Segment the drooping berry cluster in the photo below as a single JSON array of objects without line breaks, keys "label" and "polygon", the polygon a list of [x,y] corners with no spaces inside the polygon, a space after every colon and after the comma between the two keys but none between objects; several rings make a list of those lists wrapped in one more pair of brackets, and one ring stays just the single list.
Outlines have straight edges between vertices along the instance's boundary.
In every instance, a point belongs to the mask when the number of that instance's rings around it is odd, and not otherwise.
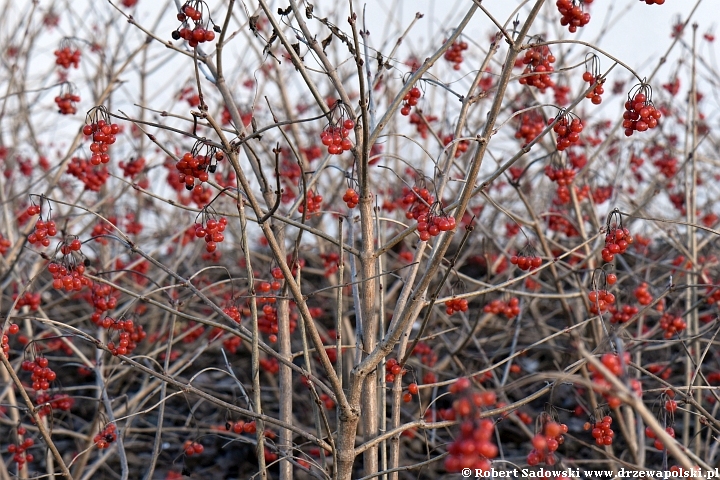
[{"label": "drooping berry cluster", "polygon": [[53,410],[70,411],[74,403],[74,399],[67,394],[63,393],[57,393],[51,396],[46,393],[38,393],[36,397],[36,404],[38,407],[38,414],[41,416],[50,416]]},{"label": "drooping berry cluster", "polygon": [[204,452],[204,446],[198,442],[195,442],[190,440],[186,440],[183,446],[183,450],[186,456],[199,455]]},{"label": "drooping berry cluster", "polygon": [[[554,132],[557,134],[557,149],[561,152],[572,145],[577,144],[580,140],[580,134],[583,130],[583,124],[579,117],[578,117],[573,114],[561,111],[557,118],[559,119],[553,127]],[[555,119],[548,119],[548,123],[552,123]]]},{"label": "drooping berry cluster", "polygon": [[640,84],[628,94],[628,99],[625,103],[625,111],[623,114],[623,125],[625,135],[629,137],[636,131],[642,132],[647,130],[657,128],[659,120],[662,116],[661,112],[655,107],[652,101],[652,91],[650,86],[646,84]]},{"label": "drooping berry cluster", "polygon": [[326,253],[320,254],[320,258],[322,259],[324,268],[325,269],[324,274],[326,278],[338,271],[340,260],[339,254],[335,252]]},{"label": "drooping berry cluster", "polygon": [[[28,242],[33,245],[37,244],[46,247],[50,245],[50,237],[57,235],[57,228],[55,222],[51,220],[43,221],[41,216],[36,222],[34,231],[28,235]],[[39,205],[31,204],[24,213],[28,216],[38,215],[41,213],[42,197]]]},{"label": "drooping berry cluster", "polygon": [[621,254],[625,253],[628,246],[634,242],[633,238],[628,229],[623,227],[622,222],[622,217],[616,208],[608,216],[606,227],[605,247],[601,252],[602,257],[605,262],[611,262],[616,254]]},{"label": "drooping berry cluster", "polygon": [[346,151],[349,151],[353,145],[349,137],[351,131],[354,126],[354,121],[350,119],[346,119],[341,126],[327,126],[320,134],[321,141],[328,149],[328,153],[332,155],[339,155]]},{"label": "drooping berry cluster", "polygon": [[559,446],[564,443],[564,434],[568,432],[568,427],[564,424],[551,421],[545,424],[543,433],[537,433],[532,439],[533,448],[529,453],[526,460],[529,466],[535,466],[542,462],[551,466],[556,464],[557,460],[555,454]]},{"label": "drooping berry cluster", "polygon": [[403,402],[408,403],[413,400],[412,399],[412,395],[417,395],[419,391],[419,387],[416,383],[412,383],[408,385],[407,393],[406,391],[403,395]]},{"label": "drooping berry cluster", "polygon": [[599,61],[598,56],[594,54],[590,54],[590,56],[586,57],[586,66],[587,70],[582,74],[583,81],[587,83],[589,87],[597,83],[593,90],[586,94],[586,98],[591,99],[592,104],[599,105],[602,101],[601,95],[605,92],[603,85],[605,80],[599,72]]},{"label": "drooping berry cluster", "polygon": [[462,53],[463,51],[467,50],[468,46],[467,42],[461,41],[454,41],[444,55],[444,59],[449,62],[453,63],[453,70],[459,70],[464,59]]},{"label": "drooping berry cluster", "polygon": [[9,342],[9,335],[14,335],[18,333],[20,329],[18,325],[14,323],[11,323],[6,330],[0,337],[0,347],[6,357],[9,356],[10,351]]},{"label": "drooping berry cluster", "polygon": [[556,60],[555,56],[551,52],[547,45],[537,45],[529,48],[525,53],[522,62],[526,66],[523,71],[523,75],[519,78],[519,83],[523,85],[533,86],[543,92],[549,87],[553,87],[555,84],[549,74],[555,71],[552,65]]},{"label": "drooping berry cluster", "polygon": [[95,166],[109,163],[110,159],[109,154],[109,146],[115,143],[116,139],[116,134],[119,133],[119,126],[111,122],[109,114],[107,110],[104,106],[98,106],[90,110],[86,117],[86,124],[83,128],[84,135],[89,137],[92,136],[92,141],[90,148],[92,155],[90,159],[90,163]]},{"label": "drooping berry cluster", "polygon": [[420,216],[424,214],[427,215],[430,211],[430,207],[435,203],[435,198],[426,187],[413,186],[412,190],[406,187],[403,187],[403,196],[401,200],[401,203],[407,210],[405,215],[407,219],[414,219],[418,220]]},{"label": "drooping berry cluster", "polygon": [[348,188],[342,198],[342,200],[346,203],[347,207],[351,209],[356,207],[359,202],[359,196],[356,190],[352,188]]},{"label": "drooping berry cluster", "polygon": [[495,424],[490,418],[479,418],[483,407],[493,407],[497,401],[494,392],[472,392],[470,388],[470,381],[466,378],[461,378],[449,388],[452,393],[457,394],[458,398],[453,402],[452,413],[460,423],[459,433],[448,447],[448,455],[445,460],[445,467],[448,472],[458,472],[464,469],[472,469],[472,471],[489,471],[491,467],[491,460],[497,456],[498,448],[493,442],[495,431]]},{"label": "drooping berry cluster", "polygon": [[468,303],[467,299],[463,298],[453,298],[446,301],[445,300],[446,314],[451,315],[456,312],[466,312],[468,309]]},{"label": "drooping berry cluster", "polygon": [[330,114],[330,121],[320,134],[321,143],[326,146],[330,155],[339,155],[346,151],[348,151],[354,146],[349,137],[351,132],[355,127],[355,123],[350,116],[350,111],[341,101],[336,101]]},{"label": "drooping berry cluster", "polygon": [[515,138],[522,139],[524,140],[524,144],[527,144],[534,140],[544,129],[546,127],[546,123],[542,115],[537,110],[530,110],[520,115],[520,124],[515,134]]},{"label": "drooping berry cluster", "polygon": [[59,252],[63,255],[62,259],[57,260],[57,252],[55,259],[48,264],[48,271],[53,277],[53,288],[60,290],[71,291],[78,291],[82,290],[83,286],[89,286],[92,284],[91,280],[84,276],[85,268],[85,264],[78,259],[82,257],[81,249],[82,244],[78,238],[70,236],[65,239],[59,246]]},{"label": "drooping berry cluster", "polygon": [[396,358],[391,358],[387,360],[385,365],[386,373],[385,381],[388,383],[392,383],[398,375],[404,375],[407,371],[399,363]]},{"label": "drooping berry cluster", "polygon": [[22,296],[18,298],[17,294],[13,295],[13,300],[17,299],[16,306],[17,309],[27,306],[29,310],[33,311],[38,309],[40,305],[41,301],[41,296],[40,292],[31,292],[27,291]]},{"label": "drooping berry cluster", "polygon": [[549,179],[557,184],[556,197],[557,202],[555,203],[561,205],[569,203],[571,199],[570,191],[569,187],[575,179],[576,170],[560,163],[546,165],[544,172]]},{"label": "drooping berry cluster", "polygon": [[534,255],[527,255],[520,251],[520,254],[511,256],[510,260],[511,264],[516,265],[523,271],[534,270],[538,269],[542,264],[542,258],[538,256]]},{"label": "drooping berry cluster", "polygon": [[609,446],[613,444],[614,433],[612,429],[611,430],[612,419],[608,414],[593,424],[587,421],[584,425],[584,430],[591,430],[591,434],[598,446]]},{"label": "drooping berry cluster", "polygon": [[640,0],[638,0],[642,2],[643,1],[647,4],[650,5],[656,4],[657,5],[661,5],[665,3],[665,0]]},{"label": "drooping berry cluster", "polygon": [[[190,152],[185,152],[175,166],[178,171],[178,180],[185,185],[186,190],[191,190],[195,187],[202,191],[202,183],[208,182],[210,173],[215,173],[217,168],[217,162],[222,161],[225,156],[223,151],[218,150],[213,146],[199,140],[192,148]],[[197,178],[198,184],[194,185]]]},{"label": "drooping berry cluster", "polygon": [[639,310],[636,306],[629,305],[625,305],[618,309],[613,306],[610,307],[609,310],[612,314],[610,321],[612,323],[624,323],[628,322],[631,318],[637,314]]},{"label": "drooping berry cluster", "polygon": [[490,303],[485,305],[483,309],[485,313],[489,313],[497,315],[502,314],[508,319],[513,319],[520,313],[519,300],[517,297],[512,297],[506,302],[499,299],[492,300]]},{"label": "drooping berry cluster", "polygon": [[110,447],[113,442],[117,439],[116,425],[113,423],[109,423],[104,429],[99,432],[94,436],[93,440],[96,446],[100,449],[106,449]]},{"label": "drooping berry cluster", "polygon": [[302,203],[299,205],[298,210],[301,213],[307,212],[308,213],[316,213],[320,211],[322,204],[323,199],[322,195],[315,193],[311,188],[307,193]]},{"label": "drooping berry cluster", "polygon": [[441,232],[454,230],[456,226],[455,218],[451,215],[445,214],[441,210],[439,214],[434,214],[432,211],[418,216],[417,221],[418,219],[417,229],[419,233],[419,237],[421,241],[428,241],[431,237],[435,237]]},{"label": "drooping berry cluster", "polygon": [[[665,446],[661,440],[657,438],[656,433],[648,426],[645,430],[645,434],[649,439],[653,439],[654,441],[653,445],[656,449],[661,451],[665,449]],[[665,427],[665,431],[669,434],[671,438],[675,438],[675,432],[672,426]]]},{"label": "drooping berry cluster", "polygon": [[[208,19],[204,21],[205,11],[210,11],[204,1],[198,0],[189,0],[181,7],[181,11],[177,15],[178,21],[182,22],[181,26],[176,30],[172,32],[172,38],[176,40],[183,39],[187,41],[190,47],[195,48],[201,43],[213,41],[215,38],[215,31],[219,32],[220,28],[214,25],[211,18],[207,15]],[[213,27],[209,28],[212,23]]]},{"label": "drooping berry cluster", "polygon": [[650,304],[653,300],[652,296],[648,290],[649,286],[647,282],[643,282],[634,290],[634,294],[639,303],[644,306]]},{"label": "drooping berry cluster", "polygon": [[672,338],[675,334],[679,334],[687,328],[687,325],[683,318],[679,316],[673,315],[669,313],[664,313],[661,318],[659,323],[660,327],[664,330],[664,338],[668,339]]},{"label": "drooping berry cluster", "polygon": [[603,313],[609,310],[616,300],[615,295],[606,290],[593,290],[588,293],[588,298],[591,304],[590,312],[596,315]]},{"label": "drooping berry cluster", "polygon": [[[454,156],[456,158],[458,158],[464,153],[468,150],[470,144],[468,140],[460,140],[457,145]],[[453,134],[442,135],[443,146],[447,146],[454,142],[455,138]]]},{"label": "drooping berry cluster", "polygon": [[[26,438],[17,444],[11,444],[7,446],[8,453],[13,453],[13,460],[17,465],[18,470],[22,469],[25,463],[31,463],[34,459],[33,454],[27,452],[27,450],[33,447],[35,443],[32,438]],[[19,436],[27,434],[25,427],[20,426],[17,430]]]},{"label": "drooping berry cluster", "polygon": [[203,238],[206,242],[206,251],[210,253],[214,252],[217,248],[217,244],[222,243],[224,240],[223,232],[225,231],[227,224],[227,217],[220,217],[218,221],[213,218],[209,218],[203,222],[195,224],[195,234],[196,238]]},{"label": "drooping berry cluster", "polygon": [[80,96],[76,94],[68,92],[65,92],[60,95],[56,96],[54,100],[58,108],[58,113],[65,115],[71,115],[77,113],[76,102],[80,102]]},{"label": "drooping berry cluster", "polygon": [[54,51],[56,58],[56,64],[66,69],[70,68],[71,64],[74,68],[78,69],[81,57],[81,51],[73,46],[69,41],[64,40],[61,44],[59,48]]},{"label": "drooping berry cluster", "polygon": [[[603,395],[609,407],[614,409],[620,406],[622,402],[619,398],[611,394],[614,389],[611,384],[597,368],[591,364],[587,367],[592,374],[592,381],[595,389]],[[621,376],[624,366],[630,362],[630,354],[624,351],[622,359],[616,354],[612,353],[606,353],[601,356],[601,362],[605,368],[609,370],[612,375],[617,376]],[[642,397],[642,385],[638,379],[630,379],[630,388],[638,397]]]},{"label": "drooping berry cluster", "polygon": [[109,172],[106,166],[96,170],[88,160],[78,157],[73,157],[68,165],[67,173],[81,181],[84,185],[85,190],[97,192],[106,182],[109,177]]},{"label": "drooping berry cluster", "polygon": [[579,27],[585,26],[590,20],[590,14],[583,11],[583,6],[591,4],[593,0],[580,0],[580,3],[576,0],[557,0],[556,5],[561,15],[561,19],[560,22],[562,26],[568,26],[569,33],[575,33]]},{"label": "drooping berry cluster", "polygon": [[402,106],[400,111],[401,115],[406,116],[410,115],[411,109],[414,106],[416,106],[422,94],[421,90],[415,86],[408,91],[403,98]]},{"label": "drooping berry cluster", "polygon": [[247,422],[239,420],[235,422],[227,422],[225,426],[226,430],[230,431],[231,430],[237,434],[245,433],[252,434],[256,432],[256,425],[255,421]]},{"label": "drooping berry cluster", "polygon": [[142,326],[130,319],[122,319],[116,320],[110,317],[105,317],[102,321],[101,327],[108,329],[120,331],[117,344],[113,341],[107,342],[107,346],[113,356],[130,354],[145,337],[146,339],[146,333]]},{"label": "drooping berry cluster", "polygon": [[44,357],[36,357],[35,361],[27,360],[23,361],[21,365],[21,370],[32,372],[31,379],[32,383],[32,387],[36,392],[49,390],[50,386],[50,382],[54,382],[57,377],[56,373],[50,368],[48,359]]}]

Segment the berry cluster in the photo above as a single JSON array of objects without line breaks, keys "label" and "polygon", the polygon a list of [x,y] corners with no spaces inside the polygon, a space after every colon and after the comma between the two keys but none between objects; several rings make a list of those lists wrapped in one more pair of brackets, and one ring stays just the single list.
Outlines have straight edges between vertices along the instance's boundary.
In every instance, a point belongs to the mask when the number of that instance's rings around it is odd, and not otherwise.
[{"label": "berry cluster", "polygon": [[641,0],[639,1],[644,1],[646,4],[651,5],[655,4],[657,5],[661,5],[665,3],[665,0]]},{"label": "berry cluster", "polygon": [[230,431],[231,430],[237,434],[245,433],[252,434],[256,432],[256,425],[255,421],[250,422],[246,422],[239,420],[235,422],[227,422],[225,426],[226,430]]},{"label": "berry cluster", "polygon": [[[648,426],[645,430],[645,435],[649,438],[654,440],[654,446],[656,449],[661,451],[665,449],[663,442],[659,439],[657,439],[656,433]],[[675,432],[673,426],[666,426],[665,431],[673,438],[675,438]]]},{"label": "berry cluster", "polygon": [[[608,380],[591,363],[588,367],[592,375],[592,381],[598,391],[601,391],[610,408],[616,408],[620,406],[622,402],[619,398],[607,393],[614,390]],[[612,375],[617,376],[621,376],[624,366],[630,362],[630,354],[624,351],[622,362],[618,354],[608,353],[603,354],[601,358],[601,362],[605,368],[609,370]],[[630,387],[640,398],[642,395],[642,387],[639,379],[630,379]]]},{"label": "berry cluster", "polygon": [[203,223],[195,223],[195,234],[196,238],[203,238],[206,242],[206,251],[210,253],[214,252],[217,248],[217,244],[224,241],[224,237],[223,233],[227,225],[227,219],[224,217],[220,217],[219,221],[212,218]]},{"label": "berry cluster", "polygon": [[468,45],[465,41],[455,41],[444,54],[444,59],[449,62],[453,63],[453,70],[459,70],[463,61],[463,57],[462,52],[468,49]]},{"label": "berry cluster", "polygon": [[12,323],[8,327],[4,334],[1,335],[0,346],[5,356],[9,356],[10,349],[9,344],[9,335],[16,335],[19,331],[19,325]]},{"label": "berry cluster", "polygon": [[637,307],[629,305],[625,305],[618,309],[613,306],[608,309],[612,314],[610,321],[612,323],[624,323],[628,322],[631,318],[637,314],[639,310]]},{"label": "berry cluster", "polygon": [[662,116],[661,112],[655,108],[651,98],[651,90],[648,85],[640,84],[634,96],[632,93],[628,94],[628,100],[624,103],[625,111],[623,114],[623,126],[626,136],[632,136],[634,131],[642,132],[647,130],[656,128],[658,125],[658,121]]},{"label": "berry cluster", "polygon": [[107,284],[93,283],[89,293],[85,298],[91,303],[95,310],[91,316],[91,320],[98,326],[103,326],[110,329],[110,325],[103,325],[104,320],[101,318],[104,312],[114,309],[117,305],[119,295],[119,291],[116,290],[111,286]]},{"label": "berry cluster", "polygon": [[57,105],[59,114],[68,115],[74,114],[78,111],[75,104],[81,100],[79,95],[67,92],[61,95],[56,96],[54,100]]},{"label": "berry cluster", "polygon": [[[458,158],[464,153],[468,150],[470,144],[468,140],[460,140],[457,145],[454,156],[456,158]],[[450,134],[442,136],[443,145],[447,146],[453,142],[455,138],[453,134]]]},{"label": "berry cluster", "polygon": [[523,271],[534,270],[538,269],[542,264],[542,258],[536,255],[528,256],[522,254],[518,255],[513,255],[510,259],[511,264],[516,265]]},{"label": "berry cluster", "polygon": [[186,456],[199,455],[204,452],[204,446],[197,442],[186,440],[183,446],[183,450]]},{"label": "berry cluster", "polygon": [[359,196],[356,190],[352,188],[348,188],[342,198],[342,200],[346,203],[347,207],[351,209],[356,207],[359,202]]},{"label": "berry cluster", "polygon": [[428,124],[438,120],[437,116],[431,115],[423,115],[416,113],[410,113],[409,123],[415,126],[416,131],[422,139],[427,139],[429,134]]},{"label": "berry cluster", "polygon": [[332,155],[339,155],[346,151],[349,151],[353,146],[352,142],[349,137],[350,133],[354,127],[354,121],[350,119],[345,119],[341,125],[329,125],[321,132],[320,136],[322,144],[328,148],[328,153]]},{"label": "berry cluster", "polygon": [[50,220],[46,222],[39,218],[36,223],[34,231],[28,236],[28,242],[33,245],[37,243],[45,247],[50,246],[50,237],[54,237],[57,233],[57,228],[54,221]]},{"label": "berry cluster", "polygon": [[109,173],[106,166],[100,169],[93,168],[94,164],[87,160],[79,157],[73,157],[68,165],[67,173],[75,177],[85,185],[85,190],[88,190],[96,192],[103,186],[109,177]]},{"label": "berry cluster", "polygon": [[605,290],[593,290],[588,293],[588,298],[591,303],[590,312],[596,315],[609,311],[615,300],[615,295]]},{"label": "berry cluster", "polygon": [[[11,444],[7,446],[8,453],[13,453],[13,460],[17,465],[18,470],[22,469],[25,463],[29,463],[34,460],[34,456],[30,453],[25,452],[34,445],[34,440],[31,438],[25,438],[23,441],[17,444]],[[27,430],[23,427],[18,427],[18,435],[24,435]]]},{"label": "berry cluster", "polygon": [[555,56],[551,53],[549,48],[545,44],[540,46],[533,46],[526,51],[521,63],[527,66],[523,69],[523,75],[519,78],[519,83],[523,85],[533,86],[543,92],[549,87],[553,87],[555,83],[550,77],[550,73],[554,72],[554,68],[552,65],[556,60]]},{"label": "berry cluster", "polygon": [[665,331],[664,336],[665,339],[669,339],[685,330],[687,326],[686,322],[680,316],[676,316],[668,313],[664,313],[661,318],[659,323],[660,327]]},{"label": "berry cluster", "polygon": [[502,314],[508,319],[512,319],[518,315],[520,311],[519,304],[519,299],[516,297],[512,297],[507,302],[497,299],[492,301],[484,306],[483,310],[485,313],[489,313],[497,315]]},{"label": "berry cluster", "polygon": [[324,276],[328,277],[338,271],[340,260],[339,254],[335,252],[326,253],[320,254],[323,264],[325,271]]},{"label": "berry cluster", "polygon": [[307,211],[307,213],[315,213],[320,211],[323,199],[322,195],[316,193],[312,190],[308,190],[305,198],[301,204],[299,205],[298,210],[301,214]]},{"label": "berry cluster", "polygon": [[36,357],[35,361],[26,360],[22,362],[21,367],[22,370],[32,372],[31,379],[32,383],[32,387],[36,392],[49,390],[50,386],[50,382],[54,382],[57,377],[56,373],[50,368],[48,359],[44,357]]},{"label": "berry cluster", "polygon": [[587,421],[584,425],[584,430],[591,430],[591,434],[598,446],[609,446],[613,444],[614,431],[611,429],[612,419],[608,414],[593,424]]},{"label": "berry cluster", "polygon": [[56,58],[56,64],[66,69],[70,68],[71,64],[74,68],[78,69],[81,57],[81,50],[74,48],[69,45],[66,45],[54,51]]},{"label": "berry cluster", "polygon": [[602,249],[601,253],[602,257],[605,262],[610,262],[614,259],[614,255],[625,253],[628,246],[633,243],[633,239],[628,229],[620,227],[613,226],[606,235],[605,242],[605,248]]},{"label": "berry cluster", "polygon": [[441,232],[454,230],[456,226],[456,222],[453,216],[445,214],[436,215],[431,213],[418,215],[417,221],[418,219],[417,229],[419,233],[419,237],[421,241],[428,241],[431,237],[435,237]]},{"label": "berry cluster", "polygon": [[[202,189],[201,184],[209,180],[209,173],[215,173],[217,166],[217,162],[224,159],[224,153],[212,147],[199,140],[193,147],[191,152],[186,152],[176,164],[176,168],[179,172],[178,177],[179,182],[184,183],[186,190],[192,190],[194,187]],[[195,178],[199,181],[198,185],[195,187]]]},{"label": "berry cluster", "polygon": [[542,434],[538,433],[532,439],[533,450],[530,451],[526,460],[529,466],[535,466],[542,462],[550,466],[555,465],[556,461],[555,453],[560,445],[564,443],[564,438],[563,434],[567,433],[568,429],[567,425],[551,421],[546,424]]},{"label": "berry cluster", "polygon": [[406,116],[410,115],[411,107],[416,106],[422,94],[421,90],[417,87],[413,87],[404,95],[402,106],[400,111],[401,115]]},{"label": "berry cluster", "polygon": [[579,27],[585,26],[590,20],[590,14],[583,11],[582,5],[589,5],[593,0],[582,0],[580,4],[575,0],[557,0],[556,5],[561,15],[561,19],[560,22],[562,26],[568,26],[569,33],[575,33]]},{"label": "berry cluster", "polygon": [[480,408],[493,406],[496,402],[496,395],[492,392],[469,392],[470,382],[467,378],[461,378],[450,387],[450,391],[461,396],[454,401],[451,415],[460,421],[459,433],[448,447],[448,455],[445,460],[445,467],[448,472],[459,472],[466,468],[475,471],[489,471],[491,467],[491,460],[497,456],[498,448],[492,441],[495,431],[495,424],[490,418],[479,418]]},{"label": "berry cluster", "polygon": [[408,389],[406,393],[403,394],[403,401],[406,403],[410,403],[408,402],[412,401],[412,396],[418,394],[419,390],[417,383],[412,383],[408,385]]},{"label": "berry cluster", "polygon": [[598,105],[602,102],[601,96],[604,92],[604,88],[603,86],[605,79],[598,75],[594,75],[590,71],[586,71],[582,76],[583,80],[591,86],[597,82],[597,84],[594,89],[586,94],[586,98],[589,98],[593,104]]},{"label": "berry cluster", "polygon": [[648,290],[649,286],[646,282],[642,282],[634,291],[634,295],[640,304],[644,306],[649,305],[653,300],[652,296]]},{"label": "berry cluster", "polygon": [[36,397],[36,404],[38,407],[38,414],[41,416],[47,416],[51,415],[53,410],[70,411],[74,403],[74,399],[68,395],[63,393],[55,393],[52,397],[46,393],[39,393]]},{"label": "berry cluster", "polygon": [[13,297],[14,300],[17,299],[16,306],[17,309],[27,306],[30,311],[38,310],[41,302],[41,296],[40,292],[25,292],[22,297],[18,298],[16,293]]},{"label": "berry cluster", "polygon": [[557,197],[557,204],[567,204],[571,201],[570,191],[568,187],[574,180],[576,173],[575,169],[564,166],[559,166],[547,165],[544,172],[547,177],[558,185],[556,193]]},{"label": "berry cluster", "polygon": [[430,211],[430,206],[434,204],[435,200],[428,189],[415,186],[411,190],[406,187],[403,187],[403,196],[401,200],[401,203],[407,210],[405,215],[407,219],[414,219],[418,220],[421,215],[427,215]]},{"label": "berry cluster", "polygon": [[396,358],[391,358],[387,360],[385,365],[386,373],[385,381],[389,383],[393,383],[398,375],[403,375],[407,372],[399,363]]},{"label": "berry cluster", "polygon": [[515,138],[522,138],[526,145],[535,139],[542,132],[546,126],[545,120],[541,114],[535,110],[531,110],[520,115],[520,125],[515,134]]},{"label": "berry cluster", "polygon": [[[569,113],[561,112],[556,123],[553,128],[554,131],[557,135],[557,150],[562,151],[571,146],[578,143],[580,139],[580,134],[583,130],[583,124],[580,118]],[[549,124],[553,122],[555,118],[547,120]]]},{"label": "berry cluster", "polygon": [[[104,107],[96,107],[88,113],[88,122],[83,128],[83,132],[85,136],[92,136],[92,142],[90,148],[92,155],[90,159],[90,163],[96,166],[101,164],[106,164],[111,160],[108,153],[109,146],[116,142],[116,135],[119,131],[119,126],[109,121],[109,115]],[[99,119],[92,117],[104,117]]]},{"label": "berry cluster", "polygon": [[467,299],[463,298],[462,299],[458,298],[453,298],[445,302],[446,312],[447,315],[451,315],[456,312],[466,312],[468,309],[468,303]]},{"label": "berry cluster", "polygon": [[116,320],[109,317],[105,317],[102,322],[101,326],[107,329],[118,330],[120,331],[118,343],[111,341],[106,344],[113,356],[122,355],[126,355],[130,353],[136,348],[138,343],[146,337],[146,333],[141,325],[137,325],[133,320],[127,319]]},{"label": "berry cluster", "polygon": [[[189,0],[181,7],[181,11],[177,15],[177,20],[183,23],[178,29],[172,32],[172,38],[176,40],[183,39],[187,41],[190,47],[197,47],[198,44],[215,40],[215,31],[220,31],[219,27],[215,26],[211,30],[205,27],[210,25],[203,21],[203,12],[207,7],[204,1],[196,0]],[[211,19],[208,23],[212,23]]]},{"label": "berry cluster", "polygon": [[93,440],[96,446],[100,449],[105,449],[109,448],[112,443],[117,439],[116,425],[114,423],[110,423],[102,430],[94,436]]},{"label": "berry cluster", "polygon": [[85,268],[84,263],[78,263],[76,257],[82,246],[79,238],[67,237],[60,246],[60,252],[64,257],[59,262],[55,260],[51,261],[48,265],[48,271],[53,277],[53,288],[68,291],[80,291],[83,286],[89,286],[92,284],[91,280],[84,276]]}]

